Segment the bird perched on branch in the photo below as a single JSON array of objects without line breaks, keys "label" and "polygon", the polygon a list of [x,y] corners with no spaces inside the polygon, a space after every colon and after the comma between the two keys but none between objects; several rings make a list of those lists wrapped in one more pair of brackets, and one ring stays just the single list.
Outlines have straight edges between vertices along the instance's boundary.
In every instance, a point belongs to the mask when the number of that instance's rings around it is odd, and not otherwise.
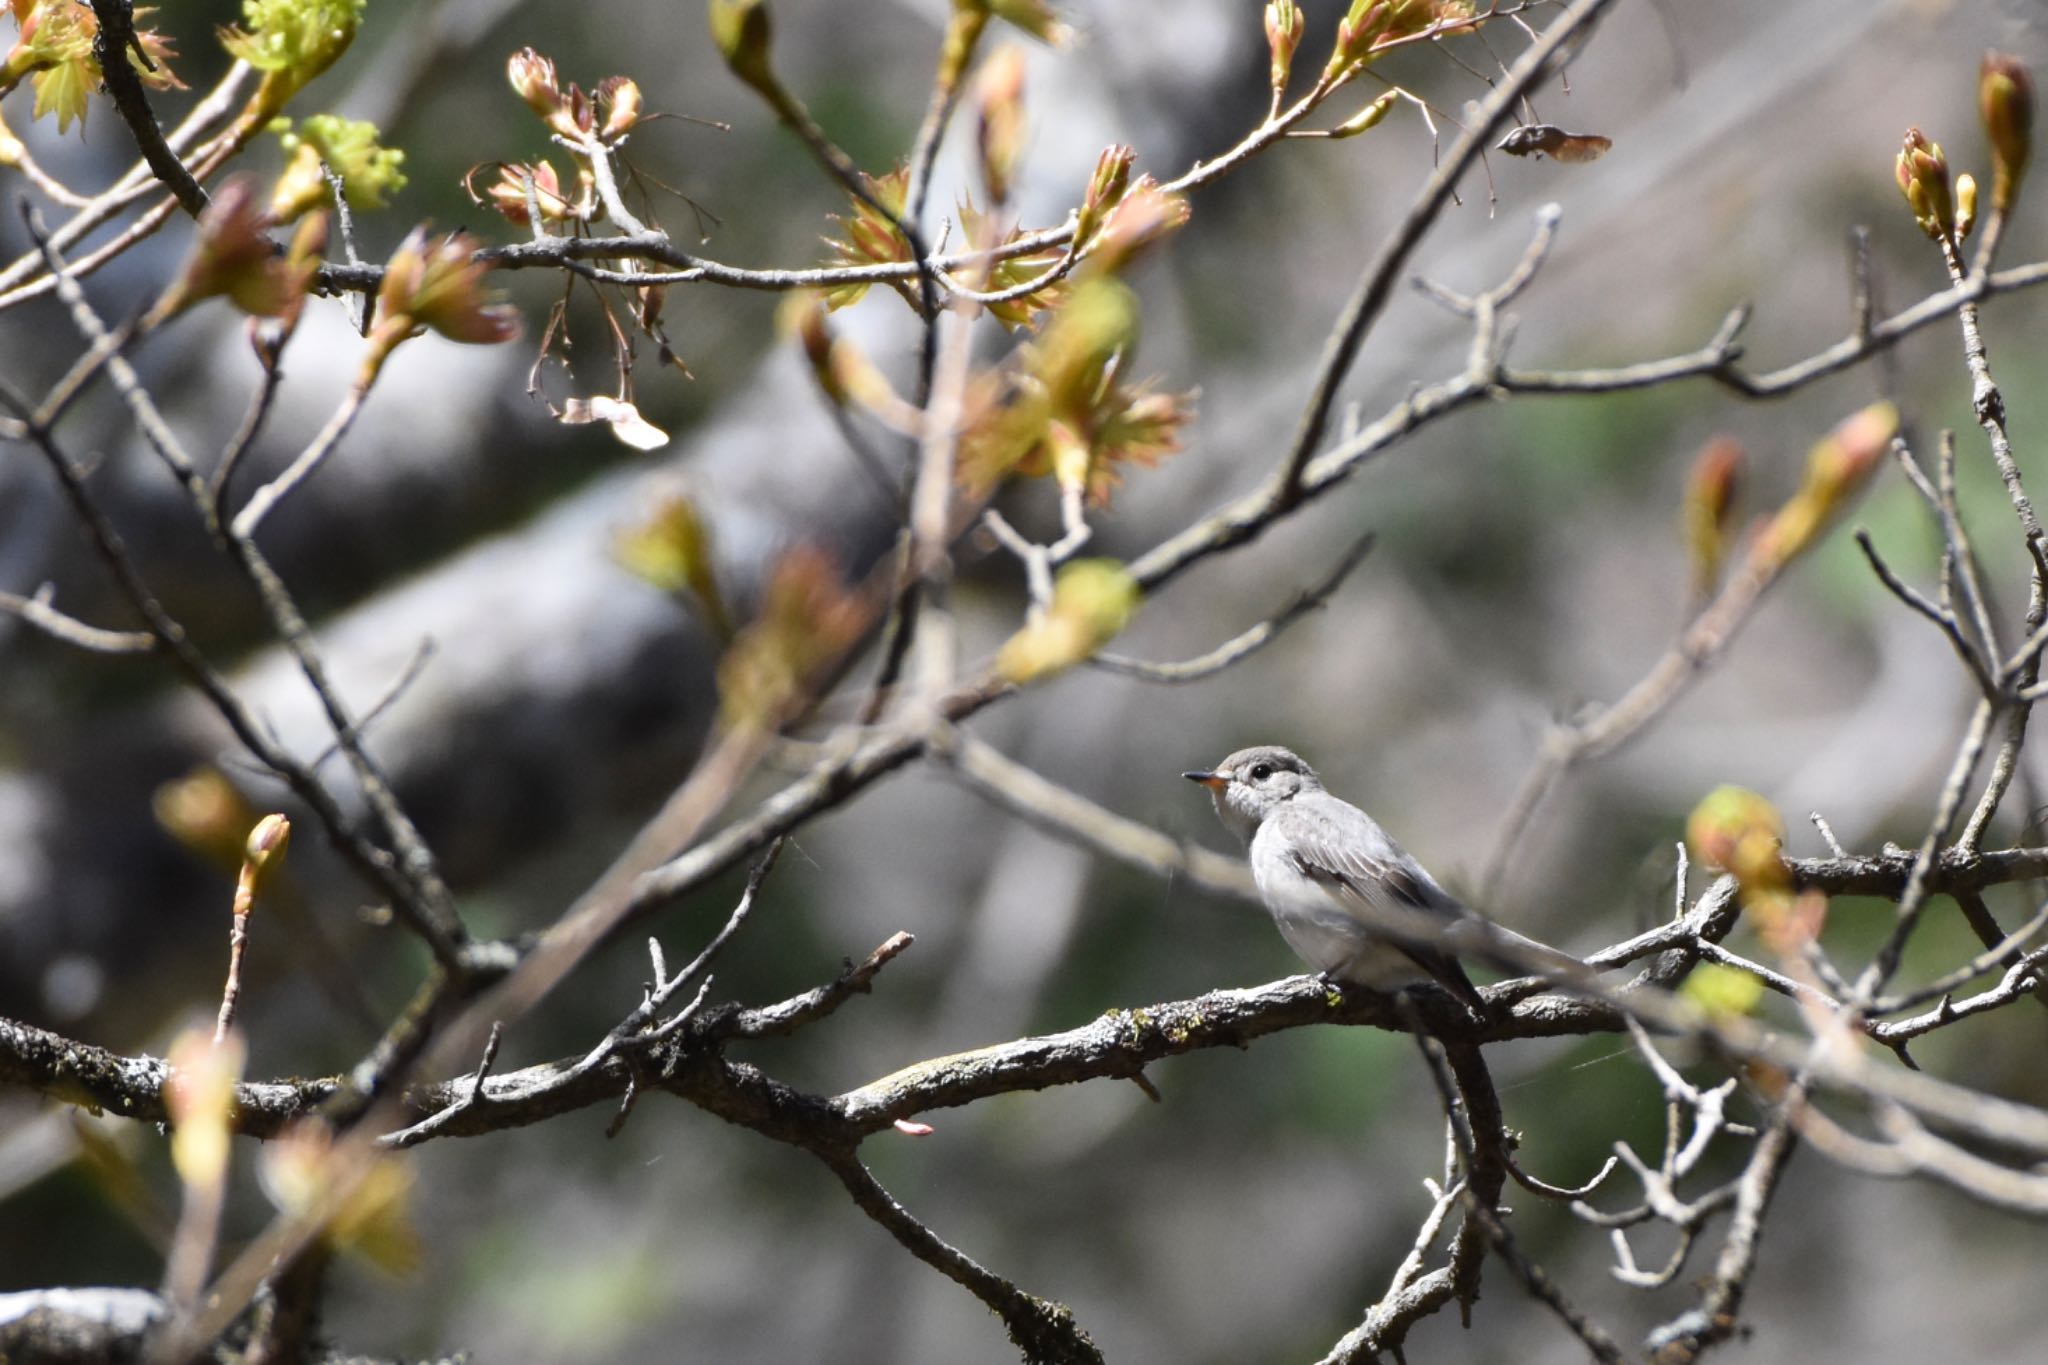
[{"label": "bird perched on branch", "polygon": [[1329,793],[1310,766],[1285,747],[1260,745],[1233,753],[1214,769],[1182,774],[1209,789],[1222,824],[1245,841],[1258,893],[1286,941],[1310,967],[1336,980],[1390,992],[1426,982],[1445,990],[1483,1017],[1485,1004],[1448,945],[1502,934],[1447,891],[1365,812]]}]

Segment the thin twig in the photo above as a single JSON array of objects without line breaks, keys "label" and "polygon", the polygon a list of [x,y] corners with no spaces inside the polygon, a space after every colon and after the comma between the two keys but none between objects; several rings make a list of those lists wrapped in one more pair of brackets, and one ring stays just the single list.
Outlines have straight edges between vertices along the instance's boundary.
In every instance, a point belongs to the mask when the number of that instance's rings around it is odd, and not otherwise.
[{"label": "thin twig", "polygon": [[[360,740],[377,722],[412,686],[424,673],[435,652],[435,642],[430,639],[423,639],[397,677],[379,698],[363,711],[350,728],[350,739]],[[341,752],[341,739],[332,742],[306,766],[316,771]]]},{"label": "thin twig", "polygon": [[1440,215],[1465,171],[1479,158],[1501,126],[1512,117],[1515,101],[1548,74],[1554,57],[1569,43],[1587,34],[1613,0],[1576,0],[1518,57],[1499,85],[1480,101],[1452,148],[1408,205],[1400,224],[1383,240],[1328,337],[1318,364],[1311,398],[1269,486],[1277,507],[1289,508],[1302,498],[1304,477],[1318,449],[1341,386],[1365,338],[1380,315],[1413,250]]},{"label": "thin twig", "polygon": [[1983,753],[1997,709],[1988,698],[1977,703],[1936,804],[1936,809],[1914,859],[1911,871],[1898,899],[1893,930],[1857,981],[1852,1005],[1868,1005],[1897,969],[1905,946],[1931,892],[1930,879],[1941,845],[1959,811],[1968,784]]},{"label": "thin twig", "polygon": [[233,537],[244,540],[252,539],[266,516],[313,473],[339,445],[360,411],[369,391],[363,384],[352,385],[342,402],[314,438],[286,468],[255,491],[234,518],[230,527]]},{"label": "thin twig", "polygon": [[132,0],[90,0],[98,24],[93,43],[94,53],[107,91],[131,133],[145,162],[188,214],[196,218],[207,207],[209,197],[166,140],[151,108],[142,82],[130,60],[131,50],[144,62],[148,61],[134,27]]},{"label": "thin twig", "polygon": [[[445,967],[459,968],[455,949],[466,936],[453,907],[453,901],[417,828],[399,804],[378,764],[353,736],[354,723],[330,679],[307,622],[283,582],[249,536],[216,521],[209,488],[128,361],[116,350],[108,355],[108,373],[146,439],[186,491],[206,525],[255,588],[266,613],[314,693],[346,755],[359,788],[390,839],[401,875],[399,898],[409,924],[423,933]],[[39,241],[60,294],[81,334],[92,344],[103,343],[109,332],[32,214],[29,228]],[[299,775],[280,769],[301,797],[336,812],[329,829],[344,840],[339,813],[323,790],[317,802],[306,791],[319,785],[311,774],[293,764]],[[266,762],[276,745],[251,750]]]},{"label": "thin twig", "polygon": [[953,1247],[907,1211],[851,1152],[820,1151],[818,1155],[845,1186],[855,1203],[911,1254],[969,1290],[1002,1320],[1012,1339],[1029,1360],[1056,1365],[1100,1365],[1103,1356],[1066,1306],[1029,1294]]},{"label": "thin twig", "polygon": [[48,430],[32,422],[26,402],[0,387],[0,403],[26,424],[30,440],[41,450],[116,584],[169,655],[224,719],[237,738],[261,763],[284,776],[296,795],[309,805],[338,846],[369,883],[387,895],[440,958],[453,962],[458,949],[429,918],[412,919],[412,894],[390,854],[359,834],[328,791],[269,736],[156,597],[87,486],[84,476]]},{"label": "thin twig", "polygon": [[1903,603],[1935,624],[1943,633],[1978,685],[1980,694],[1989,697],[1997,695],[1997,688],[1985,664],[1963,632],[1956,615],[1937,606],[1901,579],[1882,558],[1866,528],[1858,527],[1853,536],[1873,571],[1888,590]]},{"label": "thin twig", "polygon": [[1374,545],[1376,533],[1368,532],[1352,544],[1325,578],[1294,597],[1280,611],[1206,653],[1175,663],[1157,663],[1101,651],[1090,658],[1089,663],[1104,670],[1163,684],[1180,684],[1202,680],[1221,672],[1262,649],[1293,624],[1320,607],[1327,601]]},{"label": "thin twig", "polygon": [[269,416],[283,376],[281,357],[274,352],[267,354],[258,388],[252,396],[241,421],[208,479],[206,492],[209,514],[217,525],[226,520],[226,504],[234,475],[254,445]]},{"label": "thin twig", "polygon": [[159,638],[146,631],[125,631],[95,627],[63,613],[50,605],[54,592],[54,584],[44,584],[30,598],[0,591],[0,610],[13,615],[60,641],[91,652],[110,654],[144,653],[158,648]]},{"label": "thin twig", "polygon": [[1568,1300],[1551,1277],[1522,1251],[1498,1213],[1480,1204],[1468,1194],[1466,1200],[1469,1211],[1483,1232],[1488,1243],[1532,1296],[1556,1316],[1596,1361],[1606,1365],[1622,1365],[1628,1358],[1614,1338]]},{"label": "thin twig", "polygon": [[[2048,923],[2048,905],[2043,905],[2033,916],[2009,935],[1988,937],[1984,950],[1960,966],[1913,990],[1875,1000],[1867,1008],[1868,1013],[1875,1016],[1895,1013],[1945,996],[1986,972],[2005,967],[2025,949],[2026,943]],[[1959,900],[1975,901],[1981,909],[1981,899],[1966,892]]]},{"label": "thin twig", "polygon": [[1498,900],[1501,879],[1534,815],[1565,774],[1577,765],[1619,750],[1672,705],[1725,650],[1787,566],[1776,558],[1749,556],[1730,577],[1717,597],[1621,698],[1572,723],[1554,725],[1502,816],[1481,877],[1481,900],[1490,903]]}]

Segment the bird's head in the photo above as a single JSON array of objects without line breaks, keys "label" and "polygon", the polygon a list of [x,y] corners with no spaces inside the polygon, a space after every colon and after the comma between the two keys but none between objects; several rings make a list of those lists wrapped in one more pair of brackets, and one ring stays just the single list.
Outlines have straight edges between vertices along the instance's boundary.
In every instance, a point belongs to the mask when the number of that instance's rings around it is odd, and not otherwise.
[{"label": "bird's head", "polygon": [[1302,793],[1322,790],[1320,779],[1302,759],[1286,748],[1268,745],[1235,751],[1213,770],[1185,772],[1183,776],[1209,789],[1218,814],[1225,825],[1247,842],[1273,810]]}]

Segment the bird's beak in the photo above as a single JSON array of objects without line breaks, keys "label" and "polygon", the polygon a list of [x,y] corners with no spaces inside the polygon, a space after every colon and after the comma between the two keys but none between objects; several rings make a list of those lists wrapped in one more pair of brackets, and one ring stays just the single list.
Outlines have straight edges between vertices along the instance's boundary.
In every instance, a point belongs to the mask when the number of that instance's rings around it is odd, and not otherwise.
[{"label": "bird's beak", "polygon": [[1228,779],[1214,771],[1191,771],[1182,773],[1183,777],[1206,787],[1213,791],[1220,791],[1228,785]]}]

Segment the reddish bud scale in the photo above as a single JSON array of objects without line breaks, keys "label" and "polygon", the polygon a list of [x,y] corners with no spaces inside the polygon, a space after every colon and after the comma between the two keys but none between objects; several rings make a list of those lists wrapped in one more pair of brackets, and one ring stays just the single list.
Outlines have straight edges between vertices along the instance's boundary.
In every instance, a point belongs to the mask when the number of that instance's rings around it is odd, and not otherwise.
[{"label": "reddish bud scale", "polygon": [[255,316],[276,317],[296,307],[308,282],[290,270],[268,233],[273,224],[266,205],[259,203],[253,177],[241,174],[224,182],[200,217],[195,248],[178,280],[151,310],[151,325],[208,298],[225,295],[241,310]]},{"label": "reddish bud scale", "polygon": [[1008,200],[1022,153],[1025,123],[1023,105],[1025,66],[1022,50],[1008,45],[996,53],[983,68],[978,84],[977,154],[984,184],[992,200],[1001,204]]},{"label": "reddish bud scale", "polygon": [[2030,162],[2034,93],[2029,69],[2014,56],[1994,51],[1986,54],[1981,65],[1978,91],[1980,116],[1993,150],[1992,206],[1995,212],[2005,213],[2016,196]]},{"label": "reddish bud scale", "polygon": [[1926,138],[1918,127],[1908,128],[1902,142],[1902,148],[1895,161],[1895,178],[1918,224],[1930,237],[1937,238],[1953,234],[1955,227],[1955,212],[1947,160],[1939,145]]},{"label": "reddish bud scale", "polygon": [[573,82],[567,88],[564,103],[548,121],[551,129],[562,136],[572,139],[592,133],[596,126],[596,107],[593,98]]},{"label": "reddish bud scale", "polygon": [[614,75],[601,82],[595,95],[602,117],[601,138],[608,143],[624,136],[636,126],[642,115],[644,99],[638,84],[627,77]]},{"label": "reddish bud scale", "polygon": [[724,719],[733,728],[771,728],[782,722],[793,705],[799,705],[822,670],[857,641],[872,615],[861,597],[847,589],[831,556],[812,546],[801,546],[783,555],[771,576],[758,618],[741,632],[718,665],[718,681]]},{"label": "reddish bud scale", "polygon": [[1717,525],[1724,525],[1732,507],[1746,459],[1742,445],[1732,437],[1718,436],[1704,446],[1694,461],[1688,488],[1688,500],[1699,504]]},{"label": "reddish bud scale", "polygon": [[1127,145],[1112,145],[1101,153],[1076,218],[1075,241],[1085,245],[1100,227],[1106,214],[1122,199],[1128,187],[1135,158],[1134,149]]},{"label": "reddish bud scale", "polygon": [[1866,407],[1844,421],[1810,451],[1803,485],[1768,522],[1751,549],[1752,559],[1764,570],[1774,572],[1809,546],[1824,526],[1869,477],[1897,434],[1900,417],[1894,404],[1883,402]]},{"label": "reddish bud scale", "polygon": [[1186,224],[1191,212],[1185,196],[1165,192],[1146,175],[1120,199],[1093,241],[1092,269],[1098,274],[1121,270],[1141,252]]},{"label": "reddish bud scale", "polygon": [[1828,902],[1825,894],[1817,890],[1806,890],[1795,897],[1785,890],[1759,897],[1745,906],[1755,917],[1760,937],[1781,958],[1794,959],[1818,939],[1825,925]]},{"label": "reddish bud scale", "polygon": [[507,74],[510,85],[533,112],[545,120],[553,117],[560,106],[561,98],[555,64],[530,46],[515,53],[508,61]]},{"label": "reddish bud scale", "polygon": [[1704,798],[1689,815],[1686,828],[1688,843],[1704,862],[1732,873],[1742,887],[1746,904],[1753,896],[1785,890],[1790,884],[1790,873],[1781,856],[1784,822],[1773,803],[1751,790],[1723,785]]},{"label": "reddish bud scale", "polygon": [[423,225],[409,233],[387,263],[378,294],[375,319],[357,381],[359,388],[370,385],[393,349],[423,327],[460,343],[489,344],[513,340],[520,334],[518,315],[509,305],[488,297],[481,283],[489,265],[474,258],[479,242],[467,233],[455,232],[430,243]]},{"label": "reddish bud scale", "polygon": [[[543,221],[558,222],[581,216],[562,194],[558,175],[550,163],[542,161],[529,165],[497,163],[498,179],[479,196],[465,176],[465,185],[475,202],[488,205],[513,224],[523,226],[531,224],[532,209],[537,208]],[[528,194],[529,178],[532,190],[531,205]]]},{"label": "reddish bud scale", "polygon": [[1897,409],[1889,402],[1870,405],[1847,419],[1813,450],[1809,459],[1808,486],[1834,502],[1861,483],[1871,473],[1888,448],[1900,425]]},{"label": "reddish bud scale", "polygon": [[1706,443],[1693,463],[1685,495],[1683,515],[1685,532],[1693,567],[1695,592],[1704,595],[1717,580],[1725,552],[1727,531],[1745,462],[1745,453],[1739,442],[1723,435]]},{"label": "reddish bud scale", "polygon": [[1293,0],[1273,0],[1265,9],[1264,24],[1270,57],[1270,82],[1277,95],[1288,84],[1293,59],[1305,27],[1304,16]]}]

